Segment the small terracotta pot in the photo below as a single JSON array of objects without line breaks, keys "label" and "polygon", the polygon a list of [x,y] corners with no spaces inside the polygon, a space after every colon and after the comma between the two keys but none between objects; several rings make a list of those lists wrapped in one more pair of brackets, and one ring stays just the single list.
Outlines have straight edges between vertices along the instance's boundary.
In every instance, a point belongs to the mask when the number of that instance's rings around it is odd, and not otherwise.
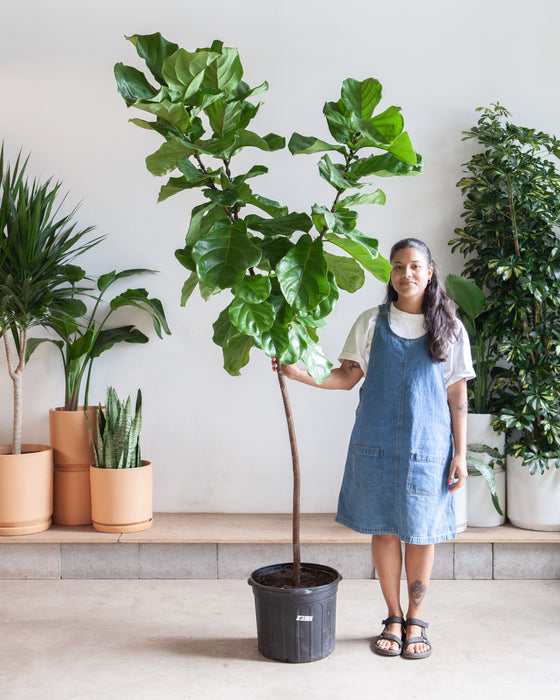
[{"label": "small terracotta pot", "polygon": [[90,466],[91,506],[91,516],[94,529],[103,532],[115,533],[140,531],[151,527],[153,519],[152,502],[152,463],[142,460],[142,467],[123,469],[107,469]]},{"label": "small terracotta pot", "polygon": [[30,534],[40,532],[49,528],[52,522],[53,502],[53,471],[51,447],[43,445],[24,444],[20,455],[11,454],[11,445],[0,446],[0,536],[10,536]]},{"label": "small terracotta pot", "polygon": [[93,444],[86,419],[86,414],[93,432],[96,436],[98,407],[90,407],[85,413],[82,406],[76,411],[69,411],[59,408],[51,409],[49,413],[50,436],[54,462],[54,505],[53,522],[63,525],[85,525],[91,523],[91,508],[89,466],[94,460]]}]

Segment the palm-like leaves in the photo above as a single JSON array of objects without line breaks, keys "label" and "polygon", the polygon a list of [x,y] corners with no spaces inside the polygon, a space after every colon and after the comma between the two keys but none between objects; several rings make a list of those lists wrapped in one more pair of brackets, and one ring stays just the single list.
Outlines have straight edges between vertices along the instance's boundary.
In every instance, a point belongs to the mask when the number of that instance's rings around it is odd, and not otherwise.
[{"label": "palm-like leaves", "polygon": [[0,328],[5,346],[9,372],[14,386],[14,424],[12,450],[17,455],[21,450],[22,414],[22,386],[27,347],[27,335],[30,328],[37,325],[47,326],[53,319],[71,318],[74,310],[67,283],[70,276],[71,261],[97,243],[99,238],[84,242],[84,238],[91,230],[91,226],[78,231],[73,221],[76,209],[65,215],[61,213],[61,205],[57,203],[61,183],[29,181],[26,176],[27,159],[22,165],[19,156],[13,168],[4,163],[4,149],[3,144],[0,150]]}]

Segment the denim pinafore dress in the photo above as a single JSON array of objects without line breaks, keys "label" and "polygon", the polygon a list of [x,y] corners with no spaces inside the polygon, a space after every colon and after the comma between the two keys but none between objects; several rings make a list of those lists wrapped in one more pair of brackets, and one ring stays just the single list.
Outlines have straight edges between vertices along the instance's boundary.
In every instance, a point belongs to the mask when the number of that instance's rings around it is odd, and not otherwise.
[{"label": "denim pinafore dress", "polygon": [[401,338],[392,331],[389,324],[390,304],[385,304],[379,307],[367,371],[351,437],[339,499],[336,521],[360,533],[397,535],[403,543],[430,544],[456,538],[456,520],[453,494],[448,493],[448,478],[452,453],[451,425],[442,363],[432,362],[427,349],[427,335],[414,339]]}]

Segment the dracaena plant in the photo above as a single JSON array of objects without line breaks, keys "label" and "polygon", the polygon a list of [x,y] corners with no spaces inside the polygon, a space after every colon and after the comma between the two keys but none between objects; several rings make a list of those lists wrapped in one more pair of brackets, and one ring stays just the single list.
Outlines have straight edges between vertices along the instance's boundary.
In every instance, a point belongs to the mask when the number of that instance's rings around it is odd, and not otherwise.
[{"label": "dracaena plant", "polygon": [[[285,147],[285,139],[272,133],[262,137],[248,128],[261,106],[249,100],[269,87],[265,83],[254,89],[242,80],[243,70],[237,50],[215,41],[211,47],[188,52],[157,34],[128,37],[152,74],[148,77],[134,67],[118,64],[114,67],[118,88],[127,104],[155,116],[155,120],[131,119],[136,125],[159,132],[165,143],[145,160],[148,170],[158,177],[173,174],[160,190],[159,202],[184,190],[199,189],[205,200],[193,208],[184,247],[176,252],[177,259],[190,272],[181,292],[183,305],[197,287],[204,299],[227,290],[227,304],[214,324],[213,340],[222,348],[225,370],[236,376],[248,361],[253,347],[285,364],[304,360],[313,379],[321,383],[333,367],[318,344],[318,335],[342,290],[354,292],[364,284],[364,270],[386,282],[390,265],[378,252],[378,241],[358,231],[356,206],[386,202],[382,191],[369,189],[371,176],[410,175],[421,171],[421,161],[411,145],[399,108],[393,106],[374,116],[383,89],[373,77],[362,81],[350,79],[343,82],[340,100],[326,103],[324,112],[334,144],[294,133],[288,146],[293,154],[326,152],[319,161],[319,174],[334,190],[330,203],[311,205],[309,213],[289,211],[286,206],[256,191],[252,181],[269,170],[260,163],[236,173],[233,162],[244,147],[269,152]],[[287,418],[293,461],[294,485],[293,522],[294,584],[298,586],[300,567],[299,540],[299,463],[290,407],[284,377],[280,370],[278,377]]]},{"label": "dracaena plant", "polygon": [[511,123],[506,109],[498,103],[479,109],[481,116],[477,124],[464,137],[475,140],[483,148],[464,165],[465,176],[458,183],[464,197],[464,225],[456,230],[451,246],[466,256],[465,274],[485,290],[484,324],[481,333],[487,345],[490,362],[496,365],[493,389],[489,400],[497,416],[493,427],[507,434],[507,453],[521,458],[532,473],[548,470],[550,459],[560,466],[560,251],[558,236],[560,220],[560,174],[558,170],[560,142],[553,136]]},{"label": "dracaena plant", "polygon": [[[88,409],[91,374],[94,360],[115,345],[121,343],[147,343],[150,338],[132,324],[107,327],[114,313],[123,308],[133,308],[150,318],[158,337],[163,338],[163,333],[170,334],[163,306],[159,299],[151,297],[145,288],[131,288],[117,294],[107,302],[104,297],[112,285],[130,277],[155,272],[148,269],[128,269],[106,273],[98,277],[93,288],[86,278],[84,269],[74,266],[69,269],[70,283],[69,295],[74,302],[74,312],[72,316],[51,319],[48,325],[56,334],[58,338],[29,338],[29,347],[33,349],[37,345],[44,342],[54,343],[59,349],[64,367],[65,387],[64,409],[68,411],[78,411],[82,395],[84,409]],[[86,383],[82,390],[83,379]],[[83,300],[89,301],[89,307]]]},{"label": "dracaena plant", "polygon": [[27,160],[22,163],[19,156],[13,168],[4,163],[4,145],[0,150],[0,333],[5,348],[8,371],[12,381],[14,402],[13,417],[12,453],[20,454],[22,443],[23,404],[23,382],[25,365],[33,349],[33,344],[28,342],[30,329],[36,326],[48,327],[51,323],[68,321],[76,312],[76,303],[71,297],[68,285],[72,268],[71,263],[77,256],[96,244],[97,239],[85,241],[91,227],[77,231],[74,220],[75,210],[65,215],[61,214],[62,201],[58,201],[60,183],[31,181],[26,176]]}]

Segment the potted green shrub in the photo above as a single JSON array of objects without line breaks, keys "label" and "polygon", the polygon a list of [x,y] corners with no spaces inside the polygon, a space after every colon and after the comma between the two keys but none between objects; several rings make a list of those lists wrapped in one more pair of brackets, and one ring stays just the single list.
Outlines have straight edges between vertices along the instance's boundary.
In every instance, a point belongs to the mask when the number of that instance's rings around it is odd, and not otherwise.
[{"label": "potted green shrub", "polygon": [[495,417],[489,410],[491,401],[492,367],[488,355],[488,343],[483,337],[482,331],[484,320],[482,313],[486,303],[484,292],[473,281],[457,275],[449,274],[445,281],[447,293],[457,305],[458,313],[468,332],[476,375],[469,383],[469,411],[467,419],[467,463],[470,479],[462,490],[464,493],[463,518],[468,525],[478,527],[492,527],[505,523],[506,482],[505,465],[505,435],[493,430],[492,423]]},{"label": "potted green shrub", "polygon": [[141,459],[140,442],[140,435],[142,424],[141,408],[142,402],[141,393],[138,389],[135,407],[133,411],[130,395],[125,401],[120,401],[114,388],[108,387],[105,407],[99,406],[98,415],[97,434],[92,433],[92,439],[95,455],[95,464],[90,466],[91,491],[91,513],[93,528],[99,531],[113,533],[142,531],[151,527],[153,519],[152,504],[152,463]]},{"label": "potted green shrub", "polygon": [[74,306],[67,287],[71,260],[95,244],[95,240],[86,242],[85,238],[92,228],[77,231],[73,221],[75,210],[66,215],[61,214],[57,199],[61,183],[29,181],[26,175],[27,160],[22,163],[19,156],[13,168],[4,163],[4,149],[3,144],[0,151],[0,332],[5,350],[8,370],[13,386],[13,433],[11,445],[0,447],[0,534],[28,534],[46,529],[50,526],[52,513],[52,449],[47,446],[22,444],[23,404],[23,382],[25,365],[34,348],[28,341],[30,329],[36,326],[46,327],[57,319],[72,317]]},{"label": "potted green shrub", "polygon": [[465,175],[459,183],[464,196],[464,226],[457,229],[453,247],[467,257],[465,267],[466,275],[484,289],[487,297],[483,335],[488,345],[488,355],[496,370],[491,401],[495,428],[507,434],[508,516],[514,525],[534,529],[560,529],[560,367],[558,360],[560,353],[560,253],[557,230],[560,219],[560,176],[558,171],[559,141],[553,136],[511,123],[506,109],[498,103],[484,109],[476,126],[464,134],[484,148],[465,164]]},{"label": "potted green shrub", "polygon": [[61,354],[65,380],[65,406],[51,409],[49,413],[51,444],[54,451],[54,523],[66,525],[82,525],[91,523],[89,466],[93,459],[93,450],[86,422],[86,414],[91,425],[97,423],[97,406],[89,406],[89,388],[94,360],[115,345],[122,343],[146,343],[150,338],[132,324],[115,326],[108,325],[114,313],[124,308],[133,308],[150,318],[158,337],[170,332],[160,299],[150,297],[145,288],[131,288],[117,294],[107,302],[104,296],[113,285],[131,277],[154,272],[147,269],[130,269],[109,272],[98,277],[93,288],[80,267],[73,267],[69,294],[75,305],[73,317],[54,319],[48,325],[56,334],[56,338],[31,339],[32,343],[50,342],[57,346]]},{"label": "potted green shrub", "polygon": [[[253,179],[267,172],[266,166],[255,164],[247,171],[235,175],[231,161],[247,146],[271,152],[285,147],[285,139],[274,134],[260,136],[248,128],[260,107],[248,99],[268,89],[266,82],[254,89],[242,80],[243,70],[237,50],[215,41],[211,47],[188,52],[158,35],[128,37],[152,74],[149,78],[135,68],[118,63],[114,68],[119,91],[128,104],[155,116],[155,120],[133,119],[134,124],[160,133],[165,143],[145,160],[149,171],[157,177],[174,173],[160,190],[159,201],[185,190],[200,188],[206,200],[193,209],[184,247],[175,256],[190,273],[181,293],[183,305],[197,287],[204,298],[227,291],[227,304],[214,324],[213,341],[222,348],[225,370],[236,376],[247,363],[254,347],[286,364],[303,360],[318,383],[330,374],[331,365],[318,344],[318,332],[339,297],[339,290],[355,291],[364,284],[364,270],[386,282],[391,266],[378,252],[377,241],[358,232],[356,206],[386,201],[381,190],[365,190],[371,176],[409,175],[421,171],[421,163],[409,140],[399,108],[391,107],[376,116],[372,115],[381,98],[381,84],[374,79],[344,81],[340,100],[326,103],[324,112],[334,143],[293,133],[289,146],[292,154],[325,152],[319,162],[319,173],[334,189],[333,201],[327,205],[314,204],[310,213],[295,212],[254,190]],[[339,573],[323,565],[301,563],[299,526],[300,510],[300,474],[295,432],[285,380],[281,370],[278,375],[291,445],[293,478],[293,562],[254,571],[250,580],[255,595],[259,649],[268,658],[290,661],[309,661],[328,655],[334,647],[334,609]],[[361,191],[347,196],[348,189]]]}]

